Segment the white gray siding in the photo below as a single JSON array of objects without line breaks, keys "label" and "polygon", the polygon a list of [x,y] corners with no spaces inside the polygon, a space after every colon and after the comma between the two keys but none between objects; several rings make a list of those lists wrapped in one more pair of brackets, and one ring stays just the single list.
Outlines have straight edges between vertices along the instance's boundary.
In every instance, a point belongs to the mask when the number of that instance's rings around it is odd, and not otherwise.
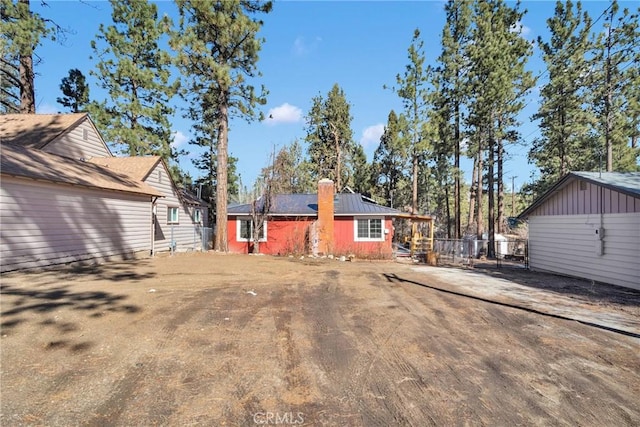
[{"label": "white gray siding", "polygon": [[[158,252],[171,250],[171,245],[174,241],[174,251],[198,251],[202,249],[203,224],[196,224],[193,219],[193,207],[183,205],[180,200],[176,189],[163,163],[159,162],[151,173],[146,177],[145,182],[166,196],[156,201],[155,232],[154,251]],[[177,207],[179,211],[178,222],[173,224],[168,222],[168,207]],[[207,212],[203,209],[201,216],[202,220],[206,221]]]},{"label": "white gray siding", "polygon": [[1,271],[44,266],[72,261],[130,254],[143,251],[149,253],[151,246],[151,197],[34,181],[3,176],[0,191],[0,227],[1,245],[0,249]]},{"label": "white gray siding", "polygon": [[596,232],[601,226],[599,214],[585,215],[553,215],[531,216],[529,220],[529,250],[530,266],[532,270],[549,271],[632,288],[640,290],[640,213],[630,213],[628,214],[604,214],[602,218],[604,231],[604,243],[602,256],[597,253],[598,236]]},{"label": "white gray siding", "polygon": [[59,137],[45,146],[43,151],[71,158],[78,160],[83,158],[88,159],[92,157],[110,157],[112,156],[103,140],[89,120],[86,119],[77,126]]}]

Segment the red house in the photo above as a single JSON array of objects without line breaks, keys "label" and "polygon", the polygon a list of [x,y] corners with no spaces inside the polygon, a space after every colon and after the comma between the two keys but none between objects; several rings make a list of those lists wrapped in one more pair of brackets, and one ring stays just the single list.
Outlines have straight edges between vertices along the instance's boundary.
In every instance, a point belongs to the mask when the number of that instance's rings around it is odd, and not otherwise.
[{"label": "red house", "polygon": [[[317,194],[300,194],[278,195],[272,198],[271,206],[260,234],[259,252],[273,255],[308,254],[341,256],[342,255],[354,255],[360,258],[390,258],[392,254],[392,244],[393,232],[392,217],[403,216],[400,211],[379,205],[359,194],[334,194],[334,183],[330,180],[320,180]],[[229,251],[237,253],[251,253],[253,249],[253,237],[252,204],[245,204],[228,207],[228,227]]]}]

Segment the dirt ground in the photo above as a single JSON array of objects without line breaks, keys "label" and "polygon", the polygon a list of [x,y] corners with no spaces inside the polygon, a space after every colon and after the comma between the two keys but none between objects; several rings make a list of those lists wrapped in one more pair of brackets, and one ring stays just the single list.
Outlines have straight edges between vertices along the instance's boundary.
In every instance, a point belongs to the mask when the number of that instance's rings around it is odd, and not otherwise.
[{"label": "dirt ground", "polygon": [[[44,272],[3,274],[1,280],[1,425],[102,426],[201,425],[205,426],[306,425],[322,426],[529,425],[638,426],[640,417],[640,292],[510,269],[459,270],[423,267],[403,263],[282,258],[204,253],[81,267],[63,267]],[[587,319],[572,319],[572,310],[553,312],[556,300],[580,308]],[[598,320],[603,316],[614,319],[613,324]],[[507,289],[497,293],[496,282]],[[546,303],[531,307],[540,298]]]}]

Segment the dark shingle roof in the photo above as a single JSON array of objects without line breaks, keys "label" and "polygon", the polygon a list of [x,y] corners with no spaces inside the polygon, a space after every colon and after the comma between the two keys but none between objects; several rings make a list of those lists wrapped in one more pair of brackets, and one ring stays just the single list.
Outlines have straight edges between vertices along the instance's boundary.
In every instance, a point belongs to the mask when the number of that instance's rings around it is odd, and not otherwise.
[{"label": "dark shingle roof", "polygon": [[41,149],[49,143],[61,135],[74,127],[87,117],[87,113],[75,113],[73,114],[12,114],[0,115],[0,139],[3,143],[19,145],[24,147]]},{"label": "dark shingle roof", "polygon": [[[317,194],[289,194],[287,195],[276,195],[273,200],[269,215],[274,216],[317,216]],[[334,211],[336,216],[373,215],[394,215],[402,213],[395,209],[379,205],[375,203],[368,201],[359,194],[336,194],[334,200]],[[247,215],[251,213],[251,204],[242,204],[228,207],[228,215]]]},{"label": "dark shingle roof", "polygon": [[72,159],[35,149],[31,149],[11,144],[2,144],[1,148],[0,163],[0,174],[5,175],[87,187],[164,197],[162,193],[145,183],[120,172],[111,170],[97,164]]}]

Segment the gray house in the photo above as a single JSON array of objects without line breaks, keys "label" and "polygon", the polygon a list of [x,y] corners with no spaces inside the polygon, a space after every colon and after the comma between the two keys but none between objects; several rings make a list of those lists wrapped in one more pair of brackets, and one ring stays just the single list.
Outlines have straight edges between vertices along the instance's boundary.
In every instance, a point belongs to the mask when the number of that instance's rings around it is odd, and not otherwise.
[{"label": "gray house", "polygon": [[640,173],[594,172],[571,172],[563,177],[549,190],[518,216],[529,221],[529,262],[532,270],[553,272],[631,288],[640,290]]},{"label": "gray house", "polygon": [[117,158],[113,156],[87,114],[43,115],[17,115],[0,115],[0,271],[38,267],[80,260],[130,256],[137,253],[147,254],[159,251],[201,249],[203,245],[201,231],[206,225],[206,206],[197,198],[184,196],[171,179],[164,162],[158,157]]},{"label": "gray house", "polygon": [[167,251],[173,249],[177,251],[200,250],[203,245],[203,239],[207,240],[206,230],[208,217],[207,203],[182,189],[178,189],[173,181],[166,165],[162,158],[157,156],[145,156],[143,157],[104,157],[92,158],[90,162],[105,167],[109,170],[124,174],[155,189],[164,196],[154,201],[153,212],[154,234],[152,252]]}]

